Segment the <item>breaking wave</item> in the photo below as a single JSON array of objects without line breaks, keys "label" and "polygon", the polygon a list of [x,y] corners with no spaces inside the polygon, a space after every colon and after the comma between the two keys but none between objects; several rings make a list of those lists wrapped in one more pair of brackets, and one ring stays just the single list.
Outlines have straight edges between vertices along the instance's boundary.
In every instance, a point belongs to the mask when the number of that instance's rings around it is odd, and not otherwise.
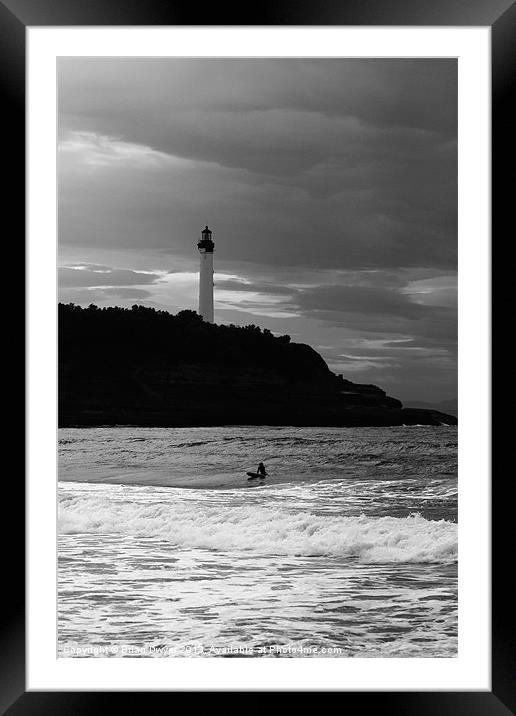
[{"label": "breaking wave", "polygon": [[454,562],[457,558],[457,524],[443,520],[426,520],[417,513],[404,518],[388,517],[318,515],[305,511],[293,511],[280,507],[263,507],[256,505],[208,505],[197,502],[147,502],[110,500],[104,496],[62,496],[59,506],[59,529],[61,534],[117,534],[165,540],[181,548],[200,548],[221,551],[247,551],[263,555],[320,556],[355,558],[367,563],[422,562]]}]

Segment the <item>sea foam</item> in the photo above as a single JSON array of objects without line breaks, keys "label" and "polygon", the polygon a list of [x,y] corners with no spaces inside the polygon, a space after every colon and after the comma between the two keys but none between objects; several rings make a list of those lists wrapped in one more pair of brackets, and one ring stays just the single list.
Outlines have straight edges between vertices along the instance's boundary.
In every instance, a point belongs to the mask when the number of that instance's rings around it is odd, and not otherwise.
[{"label": "sea foam", "polygon": [[418,514],[402,518],[386,516],[382,517],[359,516],[318,515],[305,510],[290,510],[284,507],[264,507],[256,504],[246,505],[203,504],[189,501],[141,502],[129,500],[111,500],[104,496],[83,495],[61,497],[59,508],[59,530],[61,534],[118,534],[164,540],[181,548],[201,548],[222,551],[245,551],[265,555],[318,556],[355,558],[368,563],[419,562],[454,562],[457,558],[457,524],[443,520],[435,521],[425,519]]}]

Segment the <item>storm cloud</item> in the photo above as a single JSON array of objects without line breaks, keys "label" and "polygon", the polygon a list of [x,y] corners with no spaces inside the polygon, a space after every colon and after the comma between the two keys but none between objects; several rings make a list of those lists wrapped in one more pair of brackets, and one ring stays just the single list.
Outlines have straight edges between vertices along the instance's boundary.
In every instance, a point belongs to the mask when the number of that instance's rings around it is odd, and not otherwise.
[{"label": "storm cloud", "polygon": [[159,280],[160,275],[150,272],[141,272],[124,269],[114,269],[107,267],[93,267],[60,267],[59,270],[58,280],[61,287],[82,287],[121,286],[151,284]]}]

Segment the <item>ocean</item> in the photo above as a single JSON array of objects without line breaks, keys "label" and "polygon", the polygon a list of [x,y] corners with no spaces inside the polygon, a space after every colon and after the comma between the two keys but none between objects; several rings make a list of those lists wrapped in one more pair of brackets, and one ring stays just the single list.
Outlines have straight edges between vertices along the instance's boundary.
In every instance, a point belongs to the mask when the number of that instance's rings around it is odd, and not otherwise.
[{"label": "ocean", "polygon": [[[323,428],[229,426],[208,428],[160,428],[114,427],[60,429],[59,434],[58,541],[58,656],[63,657],[453,657],[457,655],[457,427]],[[246,471],[254,471],[261,460],[269,473],[265,480],[247,481]]]}]

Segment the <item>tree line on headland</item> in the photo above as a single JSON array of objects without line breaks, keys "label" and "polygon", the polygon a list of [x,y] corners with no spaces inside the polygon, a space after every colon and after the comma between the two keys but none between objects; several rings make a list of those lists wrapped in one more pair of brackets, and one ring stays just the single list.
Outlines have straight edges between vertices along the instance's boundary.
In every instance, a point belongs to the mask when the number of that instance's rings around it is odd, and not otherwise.
[{"label": "tree line on headland", "polygon": [[292,342],[288,335],[276,336],[270,331],[254,325],[244,326],[208,324],[194,311],[184,310],[175,315],[156,309],[135,305],[131,308],[89,306],[85,308],[72,304],[58,304],[59,361],[59,426],[124,424],[158,426],[184,426],[238,424],[297,425],[353,425],[456,424],[456,418],[432,410],[403,409],[401,403],[376,386],[353,383],[333,373],[319,354],[309,346]]}]

